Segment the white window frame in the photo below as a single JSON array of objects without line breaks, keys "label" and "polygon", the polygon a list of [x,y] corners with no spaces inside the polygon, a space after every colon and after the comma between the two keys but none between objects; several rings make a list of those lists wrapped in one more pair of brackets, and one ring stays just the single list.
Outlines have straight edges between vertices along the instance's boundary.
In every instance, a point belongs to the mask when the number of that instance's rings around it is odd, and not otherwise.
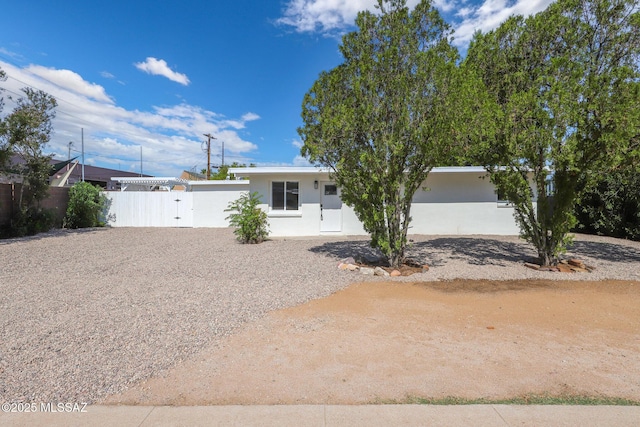
[{"label": "white window frame", "polygon": [[[281,213],[285,212],[300,213],[300,182],[295,180],[288,180],[284,179],[282,180],[275,180],[270,182],[270,211],[274,213]],[[273,187],[275,183],[284,183],[284,203],[282,209],[274,208],[274,204],[273,199],[274,189]],[[295,190],[291,190],[293,195],[294,194],[298,195],[297,196],[297,203],[295,209],[287,208],[287,184],[292,183],[297,184],[297,190]],[[295,193],[292,192],[295,191],[297,192]]]}]

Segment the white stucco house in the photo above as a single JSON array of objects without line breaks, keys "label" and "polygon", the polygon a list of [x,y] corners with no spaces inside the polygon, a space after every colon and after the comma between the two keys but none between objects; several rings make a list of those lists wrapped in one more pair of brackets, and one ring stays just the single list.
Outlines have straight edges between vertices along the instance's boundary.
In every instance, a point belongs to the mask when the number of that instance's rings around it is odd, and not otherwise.
[{"label": "white stucco house", "polygon": [[[267,212],[272,236],[362,235],[366,233],[352,209],[340,200],[340,190],[331,179],[328,170],[311,167],[259,167],[255,168],[231,168],[230,173],[249,179],[249,191],[259,193],[262,201],[261,208]],[[513,216],[513,208],[505,201],[499,199],[495,188],[482,167],[440,167],[432,170],[422,187],[414,196],[411,213],[412,221],[409,234],[452,235],[460,234],[467,235],[475,234],[516,235],[519,231]]]}]

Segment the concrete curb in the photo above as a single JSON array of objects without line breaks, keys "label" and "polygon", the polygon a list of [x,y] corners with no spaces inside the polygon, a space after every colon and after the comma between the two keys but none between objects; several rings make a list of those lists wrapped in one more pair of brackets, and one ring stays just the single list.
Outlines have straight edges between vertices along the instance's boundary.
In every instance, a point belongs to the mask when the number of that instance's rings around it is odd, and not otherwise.
[{"label": "concrete curb", "polygon": [[545,405],[459,405],[443,406],[421,405],[314,405],[232,406],[87,406],[84,413],[70,412],[0,413],[0,426],[121,426],[267,426],[386,426],[515,426],[640,426],[640,406],[567,406]]}]

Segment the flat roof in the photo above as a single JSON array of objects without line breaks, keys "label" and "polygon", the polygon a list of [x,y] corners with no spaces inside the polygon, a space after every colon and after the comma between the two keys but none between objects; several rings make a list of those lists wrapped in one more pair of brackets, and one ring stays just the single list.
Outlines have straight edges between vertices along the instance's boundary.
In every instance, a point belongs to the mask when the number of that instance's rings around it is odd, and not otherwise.
[{"label": "flat roof", "polygon": [[189,181],[190,186],[206,186],[227,185],[249,185],[250,181],[248,180],[200,180],[196,181]]},{"label": "flat roof", "polygon": [[189,181],[180,178],[170,177],[111,177],[112,181],[119,182],[122,186],[121,191],[125,191],[130,186],[139,186],[146,187],[147,191],[152,189],[156,186],[169,187],[170,191],[172,187],[179,185],[184,186],[187,190],[190,186]]},{"label": "flat roof", "polygon": [[170,183],[174,185],[185,185],[189,183],[189,181],[184,179],[172,177],[112,177],[111,180],[116,181],[122,183],[132,184],[151,185],[166,185]]},{"label": "flat roof", "polygon": [[313,167],[283,167],[252,167],[230,168],[228,172],[237,175],[249,175],[272,174],[309,174],[330,173],[329,169]]},{"label": "flat roof", "polygon": [[[326,168],[308,167],[244,167],[242,168],[230,168],[229,172],[237,175],[244,176],[270,174],[323,174],[330,173],[330,170]],[[481,166],[449,166],[447,167],[436,167],[431,170],[431,173],[484,173],[487,171]]]}]

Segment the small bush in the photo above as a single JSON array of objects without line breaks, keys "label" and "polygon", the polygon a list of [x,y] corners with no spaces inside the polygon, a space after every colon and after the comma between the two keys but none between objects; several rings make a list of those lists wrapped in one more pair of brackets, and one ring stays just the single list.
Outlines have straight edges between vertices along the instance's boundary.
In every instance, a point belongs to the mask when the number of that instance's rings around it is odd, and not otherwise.
[{"label": "small bush", "polygon": [[234,211],[226,219],[230,220],[230,225],[236,228],[234,232],[241,243],[260,243],[268,237],[268,225],[267,214],[257,206],[260,204],[260,195],[256,192],[243,194],[239,199],[229,203],[228,208],[224,211]]},{"label": "small bush", "polygon": [[48,209],[35,207],[21,208],[11,220],[8,228],[2,233],[4,237],[18,237],[29,236],[48,231],[54,227],[55,221],[55,215],[53,211]]},{"label": "small bush", "polygon": [[100,221],[100,216],[104,210],[106,198],[99,187],[86,182],[79,182],[72,187],[69,192],[69,202],[63,224],[65,228],[84,228],[102,226],[105,224]]}]

